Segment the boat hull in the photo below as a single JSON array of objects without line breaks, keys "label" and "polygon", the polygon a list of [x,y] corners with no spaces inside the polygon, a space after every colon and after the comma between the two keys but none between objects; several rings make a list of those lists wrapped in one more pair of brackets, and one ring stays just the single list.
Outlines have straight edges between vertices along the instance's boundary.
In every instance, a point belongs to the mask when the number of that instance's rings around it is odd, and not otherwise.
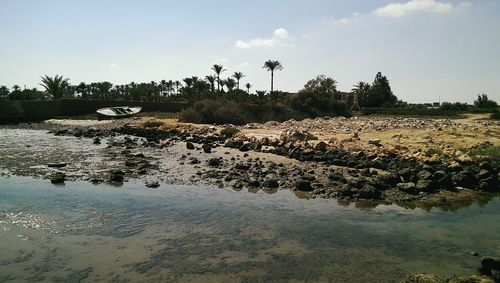
[{"label": "boat hull", "polygon": [[140,113],[142,109],[141,107],[120,106],[122,107],[110,107],[98,109],[96,112],[96,114],[99,120],[106,119],[117,119],[128,118],[136,115]]}]

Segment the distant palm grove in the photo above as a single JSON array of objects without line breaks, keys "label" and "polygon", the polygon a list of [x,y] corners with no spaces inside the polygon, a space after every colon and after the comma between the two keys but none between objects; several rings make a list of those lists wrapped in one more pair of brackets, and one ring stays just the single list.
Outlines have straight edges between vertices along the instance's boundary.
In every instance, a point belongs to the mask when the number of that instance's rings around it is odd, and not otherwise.
[{"label": "distant palm grove", "polygon": [[[285,69],[279,61],[267,60],[262,67],[270,73],[270,90],[254,90],[251,83],[247,82],[245,74],[238,71],[231,73],[222,65],[215,64],[210,68],[212,73],[202,78],[195,76],[185,78],[181,80],[166,80],[137,83],[133,82],[123,85],[114,85],[108,81],[88,83],[71,84],[69,79],[59,75],[52,77],[45,75],[41,78],[42,91],[36,88],[28,89],[15,85],[10,89],[5,86],[0,86],[0,99],[15,100],[48,100],[73,99],[96,100],[134,101],[169,102],[184,102],[202,104],[207,101],[217,101],[221,104],[233,103],[232,107],[236,107],[235,103],[241,105],[262,105],[274,107],[279,106],[311,116],[330,115],[348,115],[351,110],[360,110],[364,108],[408,108],[408,104],[397,99],[391,89],[389,81],[381,72],[377,73],[372,83],[362,82],[357,83],[349,93],[337,91],[337,81],[332,78],[321,75],[306,82],[303,89],[297,93],[288,93],[280,91],[274,89],[275,72]],[[480,95],[475,107],[492,108],[497,108],[496,102],[489,100],[486,95]],[[460,103],[444,103],[439,107],[450,110],[465,110],[469,105]],[[198,110],[207,107],[198,105]]]}]

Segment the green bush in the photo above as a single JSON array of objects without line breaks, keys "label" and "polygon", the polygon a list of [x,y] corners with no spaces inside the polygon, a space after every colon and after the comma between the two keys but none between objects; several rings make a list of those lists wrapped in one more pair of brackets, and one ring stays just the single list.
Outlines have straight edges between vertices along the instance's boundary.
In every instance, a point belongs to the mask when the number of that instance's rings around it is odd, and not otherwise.
[{"label": "green bush", "polygon": [[301,91],[298,95],[291,98],[290,103],[291,108],[312,118],[322,116],[350,116],[350,114],[345,103],[337,101],[334,96],[328,95],[321,95],[314,92],[306,91]]},{"label": "green bush", "polygon": [[237,128],[231,127],[227,127],[223,129],[222,129],[220,133],[220,134],[226,138],[231,138],[236,135],[239,131]]},{"label": "green bush", "polygon": [[500,111],[496,111],[498,112],[493,112],[495,113],[491,114],[490,118],[496,120],[500,120]]},{"label": "green bush", "polygon": [[192,106],[186,109],[181,112],[181,120],[186,122],[212,124],[233,124],[240,125],[255,121],[256,119],[247,109],[244,105],[231,101],[219,99],[220,100],[202,100],[197,102]]}]

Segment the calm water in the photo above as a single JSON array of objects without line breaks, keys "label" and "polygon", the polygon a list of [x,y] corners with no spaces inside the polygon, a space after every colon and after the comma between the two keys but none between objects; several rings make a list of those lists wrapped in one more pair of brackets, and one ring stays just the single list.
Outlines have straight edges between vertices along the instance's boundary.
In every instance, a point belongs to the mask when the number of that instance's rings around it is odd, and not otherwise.
[{"label": "calm water", "polygon": [[64,186],[53,186],[48,181],[23,178],[0,179],[0,281],[108,281],[117,282],[138,281],[259,282],[270,281],[391,282],[398,282],[409,273],[431,272],[443,276],[473,274],[480,259],[469,254],[474,250],[483,255],[500,256],[500,199],[494,199],[484,206],[474,204],[456,212],[412,210],[391,206],[361,209],[353,205],[342,206],[333,200],[306,200],[297,198],[292,192],[279,192],[274,194],[241,192],[223,189],[198,188],[164,185],[156,190],[144,189],[143,185],[127,184],[120,188],[104,185],[94,186],[87,183],[68,183]]}]

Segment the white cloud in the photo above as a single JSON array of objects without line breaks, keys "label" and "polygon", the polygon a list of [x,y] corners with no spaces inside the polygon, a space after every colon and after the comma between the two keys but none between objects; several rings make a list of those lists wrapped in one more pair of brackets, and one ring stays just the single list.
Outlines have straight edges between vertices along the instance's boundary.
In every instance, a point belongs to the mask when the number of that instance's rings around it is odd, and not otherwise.
[{"label": "white cloud", "polygon": [[274,31],[272,38],[256,38],[249,41],[238,40],[235,45],[235,47],[243,49],[255,48],[264,47],[270,47],[285,46],[290,45],[289,42],[290,38],[287,30],[283,28],[279,28]]},{"label": "white cloud", "polygon": [[422,12],[443,13],[450,12],[454,7],[452,3],[446,2],[440,2],[436,0],[411,0],[405,3],[392,3],[382,7],[376,9],[373,13],[378,16],[389,17],[402,17],[413,13]]},{"label": "white cloud", "polygon": [[105,63],[101,64],[101,67],[110,68],[117,68],[120,66],[116,63],[110,62],[112,63]]}]

